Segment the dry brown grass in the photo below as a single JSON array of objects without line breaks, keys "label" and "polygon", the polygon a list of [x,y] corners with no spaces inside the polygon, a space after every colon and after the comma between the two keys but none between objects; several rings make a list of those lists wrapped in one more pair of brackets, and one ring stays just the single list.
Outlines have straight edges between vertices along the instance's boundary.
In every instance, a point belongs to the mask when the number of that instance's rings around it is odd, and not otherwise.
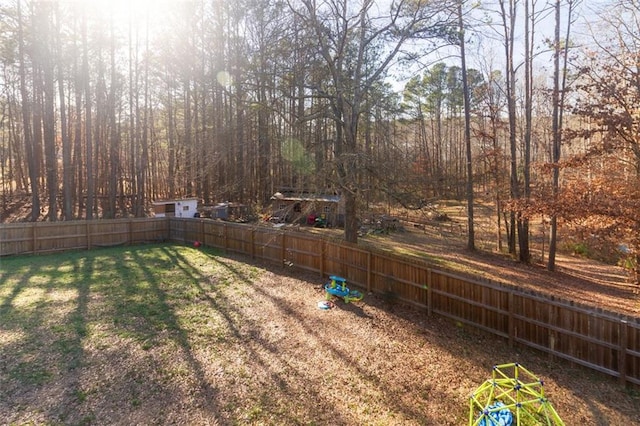
[{"label": "dry brown grass", "polygon": [[214,251],[166,245],[156,245],[2,261],[0,280],[0,418],[4,424],[159,424],[280,425],[312,424],[335,425],[461,425],[467,423],[469,394],[489,377],[492,365],[516,360],[545,379],[546,393],[567,425],[627,425],[640,423],[640,394],[619,388],[616,382],[522,348],[509,349],[503,341],[370,295],[356,305],[340,303],[328,311],[318,309],[317,303],[324,298],[321,279],[316,275],[264,264],[248,264],[246,258],[224,256]]}]

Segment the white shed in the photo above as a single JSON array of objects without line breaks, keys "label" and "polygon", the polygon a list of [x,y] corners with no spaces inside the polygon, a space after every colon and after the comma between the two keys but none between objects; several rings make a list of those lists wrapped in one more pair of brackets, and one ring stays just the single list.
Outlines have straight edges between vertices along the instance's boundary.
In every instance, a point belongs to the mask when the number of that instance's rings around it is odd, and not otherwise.
[{"label": "white shed", "polygon": [[197,213],[198,199],[196,198],[187,198],[189,199],[184,199],[160,201],[153,202],[153,206],[155,217],[178,217],[189,218],[198,217]]}]

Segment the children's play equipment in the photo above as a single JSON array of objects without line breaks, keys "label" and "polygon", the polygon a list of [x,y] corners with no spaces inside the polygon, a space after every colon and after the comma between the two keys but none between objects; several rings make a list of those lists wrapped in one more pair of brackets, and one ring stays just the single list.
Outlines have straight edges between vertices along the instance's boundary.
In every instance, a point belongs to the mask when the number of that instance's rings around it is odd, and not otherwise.
[{"label": "children's play equipment", "polygon": [[346,279],[341,277],[333,275],[329,277],[330,281],[325,284],[325,290],[327,295],[327,299],[331,299],[331,296],[336,296],[341,298],[347,303],[353,301],[357,301],[362,300],[363,294],[357,290],[353,290],[349,289],[346,285]]},{"label": "children's play equipment", "polygon": [[322,310],[328,310],[335,306],[334,305],[333,302],[327,300],[323,300],[318,302],[318,308]]},{"label": "children's play equipment", "polygon": [[511,363],[493,366],[491,379],[484,382],[470,397],[469,426],[504,426],[545,425],[564,426],[564,422],[560,418],[553,407],[544,394],[543,381],[518,363]]}]

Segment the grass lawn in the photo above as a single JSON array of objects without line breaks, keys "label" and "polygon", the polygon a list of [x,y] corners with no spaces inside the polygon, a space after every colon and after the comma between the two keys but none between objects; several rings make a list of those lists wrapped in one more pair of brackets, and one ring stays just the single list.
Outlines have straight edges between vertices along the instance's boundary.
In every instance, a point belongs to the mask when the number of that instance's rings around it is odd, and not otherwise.
[{"label": "grass lawn", "polygon": [[208,424],[231,425],[259,424],[280,425],[464,425],[468,420],[468,397],[490,374],[491,365],[518,361],[544,378],[547,395],[566,424],[621,425],[640,423],[640,393],[619,388],[614,381],[524,349],[508,349],[502,341],[398,305],[370,294],[357,304],[336,303],[336,307],[327,311],[318,309],[318,302],[324,299],[321,279],[316,275],[264,264],[243,263],[249,259],[226,255],[211,249],[165,244],[0,259],[0,424]]}]

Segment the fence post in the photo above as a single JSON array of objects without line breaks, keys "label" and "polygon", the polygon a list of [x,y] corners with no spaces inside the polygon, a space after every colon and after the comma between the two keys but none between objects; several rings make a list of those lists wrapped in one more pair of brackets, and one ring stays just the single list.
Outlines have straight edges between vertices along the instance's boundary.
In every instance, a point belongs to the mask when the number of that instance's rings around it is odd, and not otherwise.
[{"label": "fence post", "polygon": [[426,301],[427,307],[427,312],[428,316],[432,316],[432,310],[433,300],[432,302],[433,294],[433,284],[432,269],[428,267],[427,272],[427,303]]},{"label": "fence post", "polygon": [[254,259],[255,259],[255,230],[253,227],[250,232],[250,246],[251,244],[250,250],[251,258]]},{"label": "fence post", "polygon": [[281,265],[283,269],[285,267],[286,255],[286,244],[285,239],[286,235],[284,231],[282,231],[282,236],[281,255]]},{"label": "fence post", "polygon": [[508,295],[508,345],[510,348],[513,347],[515,335],[514,309],[513,304],[514,306],[514,294],[513,290],[509,290]]},{"label": "fence post", "polygon": [[37,234],[36,230],[37,222],[34,222],[32,225],[32,254],[36,254],[36,248]]},{"label": "fence post", "polygon": [[226,223],[224,224],[223,225],[223,238],[224,250],[225,252],[228,251],[228,231]]},{"label": "fence post", "polygon": [[619,381],[622,386],[626,386],[626,359],[628,344],[628,329],[626,320],[621,320],[619,324],[620,329],[618,347],[618,359]]},{"label": "fence post", "polygon": [[320,263],[319,267],[320,277],[324,277],[325,266],[325,256],[326,244],[326,240],[322,239],[321,238],[320,245],[321,243],[320,252]]},{"label": "fence post", "polygon": [[480,319],[482,327],[483,326],[487,326],[487,311],[486,307],[488,306],[487,298],[487,294],[488,290],[487,287],[483,286],[481,288],[481,299],[483,308],[481,311]]},{"label": "fence post", "polygon": [[552,362],[555,358],[555,353],[556,333],[552,326],[556,326],[557,319],[556,316],[556,311],[554,305],[550,304],[548,306],[548,315],[549,320],[548,337],[549,346],[548,359]]},{"label": "fence post", "polygon": [[87,245],[87,250],[90,250],[91,248],[91,235],[90,224],[90,220],[86,220],[85,223],[86,223]]},{"label": "fence post", "polygon": [[187,238],[186,238],[188,230],[187,223],[187,221],[181,217],[180,219],[180,223],[182,223],[182,239],[183,243],[187,243]]},{"label": "fence post", "polygon": [[368,251],[367,254],[367,292],[371,294],[372,288],[372,270],[371,266],[372,260],[372,255],[371,251]]}]

